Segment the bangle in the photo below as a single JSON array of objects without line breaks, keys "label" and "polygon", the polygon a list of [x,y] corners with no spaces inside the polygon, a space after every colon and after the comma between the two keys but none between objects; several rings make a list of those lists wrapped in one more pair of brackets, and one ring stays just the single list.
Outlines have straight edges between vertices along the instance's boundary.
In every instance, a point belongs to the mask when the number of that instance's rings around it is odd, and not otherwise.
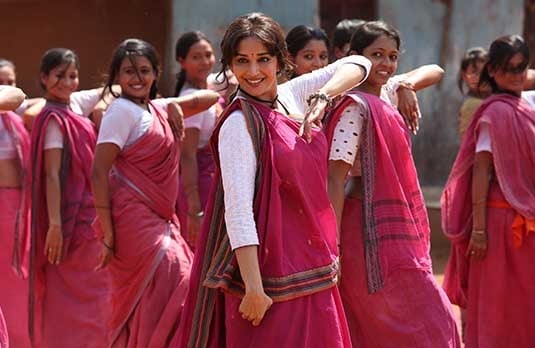
[{"label": "bangle", "polygon": [[111,206],[95,205],[95,208],[98,209],[111,209]]},{"label": "bangle", "polygon": [[186,214],[191,217],[195,217],[199,218],[204,216],[204,211],[202,210],[199,211],[195,213],[189,212]]},{"label": "bangle", "polygon": [[472,232],[472,234],[480,235],[484,235],[486,234],[486,230],[484,229],[473,229]]},{"label": "bangle", "polygon": [[309,107],[311,104],[312,100],[317,99],[325,101],[327,104],[327,106],[330,106],[332,104],[332,100],[326,93],[322,92],[316,92],[308,96],[307,100],[306,100]]}]

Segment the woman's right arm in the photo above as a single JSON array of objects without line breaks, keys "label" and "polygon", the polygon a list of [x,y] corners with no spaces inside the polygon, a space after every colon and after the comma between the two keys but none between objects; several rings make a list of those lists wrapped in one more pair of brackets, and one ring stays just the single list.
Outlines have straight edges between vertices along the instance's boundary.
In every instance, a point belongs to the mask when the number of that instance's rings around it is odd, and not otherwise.
[{"label": "woman's right arm", "polygon": [[116,100],[110,104],[106,113],[102,120],[100,131],[98,137],[91,175],[91,180],[93,196],[98,219],[103,233],[102,248],[97,269],[104,268],[113,256],[115,243],[114,238],[114,229],[111,211],[111,194],[109,182],[109,174],[113,164],[120,152],[127,142],[130,132],[135,127],[137,119],[132,114],[138,109],[130,104],[120,100]]},{"label": "woman's right arm", "polygon": [[120,151],[120,149],[116,144],[110,143],[97,144],[91,175],[92,190],[97,214],[103,234],[103,247],[96,270],[106,266],[113,256],[114,244],[114,231],[111,213],[111,205],[109,179],[109,173],[114,162]]},{"label": "woman's right arm", "polygon": [[244,319],[251,321],[254,326],[259,325],[265,314],[272,304],[272,300],[264,292],[258,258],[258,244],[259,244],[253,210],[254,189],[257,164],[253,143],[247,128],[245,118],[241,112],[235,112],[229,116],[221,127],[218,138],[222,180],[224,193],[225,213],[225,220],[231,246],[235,253],[242,278],[245,285],[245,294],[239,307],[239,311]]}]

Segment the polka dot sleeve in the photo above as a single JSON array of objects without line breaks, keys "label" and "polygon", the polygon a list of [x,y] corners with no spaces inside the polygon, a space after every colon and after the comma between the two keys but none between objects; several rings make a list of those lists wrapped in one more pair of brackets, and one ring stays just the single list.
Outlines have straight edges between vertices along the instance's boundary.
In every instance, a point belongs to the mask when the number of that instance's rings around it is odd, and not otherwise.
[{"label": "polka dot sleeve", "polygon": [[343,110],[342,115],[336,126],[331,146],[329,158],[331,160],[341,160],[353,166],[359,147],[360,135],[362,130],[363,120],[366,110],[362,104],[352,103]]}]

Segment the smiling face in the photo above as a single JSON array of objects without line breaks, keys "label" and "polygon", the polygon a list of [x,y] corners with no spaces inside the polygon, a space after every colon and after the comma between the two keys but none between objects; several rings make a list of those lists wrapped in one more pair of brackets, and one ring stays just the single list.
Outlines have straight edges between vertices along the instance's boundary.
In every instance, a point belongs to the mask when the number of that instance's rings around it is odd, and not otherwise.
[{"label": "smiling face", "polygon": [[503,91],[508,91],[520,96],[527,74],[527,66],[528,68],[527,59],[520,53],[516,53],[508,62],[505,68],[499,68],[493,69],[489,66],[489,74],[494,80],[498,88]]},{"label": "smiling face", "polygon": [[252,96],[265,100],[273,100],[277,94],[277,73],[279,66],[277,58],[269,53],[265,45],[258,39],[254,37],[248,37],[241,40],[238,46],[236,55],[232,58],[231,69],[238,81],[240,88]]},{"label": "smiling face", "polygon": [[66,104],[70,104],[70,95],[79,88],[79,77],[78,70],[74,63],[66,63],[51,69],[48,74],[41,73],[41,82],[44,87],[46,99]]},{"label": "smiling face", "polygon": [[362,89],[379,96],[381,88],[396,71],[398,62],[399,52],[396,41],[390,37],[385,35],[381,35],[363,50],[363,55],[369,59],[372,63],[372,67],[369,76],[363,84]]},{"label": "smiling face", "polygon": [[297,76],[314,71],[327,65],[328,63],[328,49],[325,41],[316,39],[311,39],[302,49],[297,52],[296,56],[292,59],[296,66],[294,71]]},{"label": "smiling face", "polygon": [[197,86],[206,87],[206,79],[211,72],[215,63],[215,58],[212,47],[208,41],[204,40],[200,40],[200,41],[192,45],[189,49],[185,58],[178,58],[178,61],[182,68],[186,73],[187,79],[195,85]]},{"label": "smiling face", "polygon": [[154,69],[148,58],[144,56],[125,57],[121,63],[117,77],[117,83],[121,86],[121,90],[123,95],[132,99],[141,101],[145,101],[149,99],[151,88],[157,77]]}]

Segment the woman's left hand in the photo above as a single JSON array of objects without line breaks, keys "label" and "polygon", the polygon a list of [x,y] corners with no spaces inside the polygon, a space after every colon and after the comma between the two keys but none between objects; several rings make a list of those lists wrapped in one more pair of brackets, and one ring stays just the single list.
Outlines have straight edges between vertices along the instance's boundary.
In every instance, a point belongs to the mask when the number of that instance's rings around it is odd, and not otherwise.
[{"label": "woman's left hand", "polygon": [[472,260],[476,260],[480,261],[484,259],[486,255],[488,243],[487,239],[487,235],[486,231],[481,231],[477,233],[472,232],[466,254],[466,257],[470,257]]},{"label": "woman's left hand", "polygon": [[328,104],[326,100],[318,98],[313,98],[305,114],[304,119],[301,125],[299,132],[299,136],[302,136],[309,144],[312,140],[312,128],[315,124],[315,126],[321,127],[321,122],[324,116],[327,105]]},{"label": "woman's left hand", "polygon": [[112,259],[114,255],[114,253],[113,238],[104,238],[102,241],[102,245],[100,254],[99,255],[99,260],[98,264],[95,268],[95,270],[99,270],[107,266],[107,265]]},{"label": "woman's left hand", "polygon": [[184,126],[184,115],[182,110],[180,106],[176,103],[168,103],[168,120],[171,128],[177,140],[182,141],[184,138],[185,133]]},{"label": "woman's left hand", "polygon": [[400,86],[397,91],[398,99],[398,109],[405,121],[409,129],[415,134],[416,134],[419,129],[419,119],[421,116],[419,108],[418,99],[415,91]]}]

